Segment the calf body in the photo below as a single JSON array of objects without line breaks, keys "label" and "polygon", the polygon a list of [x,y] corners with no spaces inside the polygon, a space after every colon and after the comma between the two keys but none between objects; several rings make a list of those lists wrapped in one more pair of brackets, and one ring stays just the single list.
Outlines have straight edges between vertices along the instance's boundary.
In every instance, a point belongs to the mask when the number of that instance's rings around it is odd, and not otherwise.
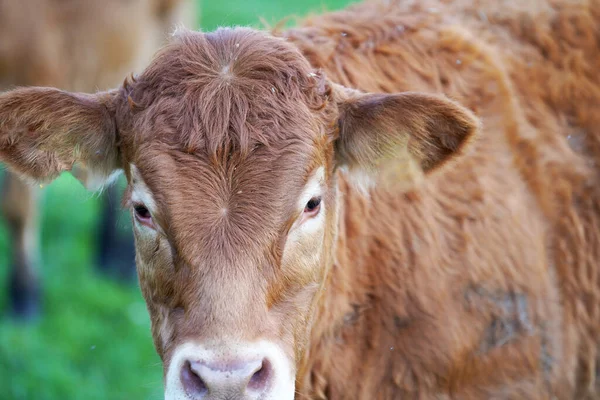
[{"label": "calf body", "polygon": [[375,189],[368,200],[349,190],[342,190],[345,199],[336,256],[323,305],[310,341],[312,346],[303,387],[309,387],[308,394],[332,398],[410,398],[598,398],[600,215],[598,180],[600,81],[595,70],[600,63],[599,34],[600,3],[561,1],[499,4],[493,1],[414,2],[392,1],[387,5],[372,3],[307,21],[302,28],[282,33],[300,48],[314,67],[323,68],[335,82],[373,92],[418,91],[444,93],[477,113],[484,126],[472,152],[454,167],[425,181],[421,188],[404,193]]},{"label": "calf body", "polygon": [[113,91],[87,95],[40,88],[22,89],[0,95],[0,158],[22,173],[45,182],[78,162],[101,178],[122,167],[128,179],[141,287],[151,315],[154,343],[165,365],[166,399],[289,399],[294,398],[364,399],[597,398],[600,223],[597,160],[600,86],[594,67],[600,64],[598,42],[599,2],[538,1],[522,5],[510,3],[424,0],[419,2],[392,1],[367,3],[305,21],[301,27],[271,35],[247,29],[222,29],[209,34],[180,31],[143,73]]}]

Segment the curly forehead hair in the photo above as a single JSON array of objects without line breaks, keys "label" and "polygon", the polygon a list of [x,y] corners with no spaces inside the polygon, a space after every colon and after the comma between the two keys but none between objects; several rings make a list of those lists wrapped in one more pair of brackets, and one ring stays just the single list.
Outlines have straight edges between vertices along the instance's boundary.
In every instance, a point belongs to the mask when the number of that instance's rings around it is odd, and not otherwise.
[{"label": "curly forehead hair", "polygon": [[212,33],[205,33],[182,30],[175,32],[173,41],[158,53],[149,67],[138,77],[126,81],[122,90],[129,103],[129,109],[134,115],[133,135],[139,140],[158,139],[182,147],[185,152],[205,151],[209,154],[215,154],[222,148],[234,148],[244,154],[257,145],[274,145],[299,140],[308,142],[323,134],[314,123],[314,111],[322,109],[327,105],[329,90],[322,75],[314,71],[296,47],[283,39],[245,28],[222,28]]}]

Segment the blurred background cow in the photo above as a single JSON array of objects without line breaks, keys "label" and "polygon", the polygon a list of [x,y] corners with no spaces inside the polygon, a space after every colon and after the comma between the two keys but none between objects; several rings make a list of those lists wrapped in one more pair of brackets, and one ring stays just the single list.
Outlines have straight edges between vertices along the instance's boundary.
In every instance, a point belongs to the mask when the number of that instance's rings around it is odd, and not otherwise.
[{"label": "blurred background cow", "polygon": [[[118,85],[124,76],[141,69],[165,40],[169,30],[177,23],[194,24],[195,20],[191,0],[0,0],[0,90],[18,86],[56,86],[65,90],[88,92],[107,89]],[[39,189],[6,172],[2,188],[1,209],[9,229],[9,241],[12,246],[8,287],[8,308],[13,315],[19,318],[35,316],[38,312],[40,299],[39,269],[45,262],[40,258],[38,205]],[[95,264],[105,271],[113,273],[122,278],[132,278],[135,270],[132,237],[126,224],[119,224],[119,185],[112,185],[101,198],[102,208],[96,233],[97,246]],[[126,228],[118,230],[119,225]]]},{"label": "blurred background cow", "polygon": [[[122,178],[100,196],[90,194],[68,173],[42,189],[24,183],[0,167],[0,287],[5,288],[0,297],[0,399],[87,399],[162,399],[162,367],[152,346],[148,315],[138,287],[131,278],[135,277],[130,216],[120,207],[120,196],[124,182]],[[203,0],[0,0],[0,91],[23,85],[57,86],[66,90],[92,92],[118,86],[128,74],[139,72],[177,23],[210,31],[220,25],[274,26],[282,18],[339,9],[356,0],[306,0],[299,2],[284,0],[228,0],[223,2]]]}]

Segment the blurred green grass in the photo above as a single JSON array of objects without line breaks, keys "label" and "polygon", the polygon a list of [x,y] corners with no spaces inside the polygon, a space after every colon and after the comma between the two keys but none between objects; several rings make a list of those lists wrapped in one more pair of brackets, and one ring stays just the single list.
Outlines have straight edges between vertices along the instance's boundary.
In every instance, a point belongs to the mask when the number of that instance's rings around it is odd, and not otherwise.
[{"label": "blurred green grass", "polygon": [[[96,196],[84,190],[70,174],[63,174],[58,180],[44,188],[40,204],[42,208],[41,234],[43,267],[40,272],[43,285],[43,316],[33,324],[18,324],[6,317],[6,290],[0,291],[0,400],[66,400],[75,399],[90,400],[161,399],[163,395],[161,363],[152,345],[149,318],[138,286],[117,283],[96,273],[94,268],[95,234],[101,204]],[[246,25],[261,27],[260,18],[273,25],[286,16],[298,16],[341,8],[354,0],[306,0],[299,2],[284,0],[238,0],[222,2],[205,0],[199,2],[199,27],[207,32],[219,26]],[[0,287],[5,289],[10,251],[6,226],[0,218]],[[130,224],[127,213],[123,212],[118,225],[125,228]]]}]

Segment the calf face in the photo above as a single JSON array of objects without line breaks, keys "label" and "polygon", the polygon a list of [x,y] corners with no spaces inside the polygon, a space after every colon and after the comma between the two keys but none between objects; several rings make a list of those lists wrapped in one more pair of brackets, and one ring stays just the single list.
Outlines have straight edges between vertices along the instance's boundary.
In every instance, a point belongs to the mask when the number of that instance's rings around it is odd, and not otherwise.
[{"label": "calf face", "polygon": [[441,166],[464,150],[473,137],[477,123],[470,112],[447,99],[415,93],[385,95],[361,93],[329,82],[289,43],[249,29],[224,29],[208,34],[180,31],[141,75],[110,92],[86,95],[41,88],[20,89],[0,95],[0,158],[18,172],[37,181],[45,181],[80,164],[96,182],[103,182],[116,171],[123,169],[129,182],[127,198],[133,214],[139,278],[151,317],[154,343],[164,363],[167,399],[242,398],[293,399],[295,379],[301,372],[313,318],[326,287],[328,270],[333,262],[338,213],[337,170],[364,186],[378,184],[385,171],[402,171],[403,181],[414,181]]}]

